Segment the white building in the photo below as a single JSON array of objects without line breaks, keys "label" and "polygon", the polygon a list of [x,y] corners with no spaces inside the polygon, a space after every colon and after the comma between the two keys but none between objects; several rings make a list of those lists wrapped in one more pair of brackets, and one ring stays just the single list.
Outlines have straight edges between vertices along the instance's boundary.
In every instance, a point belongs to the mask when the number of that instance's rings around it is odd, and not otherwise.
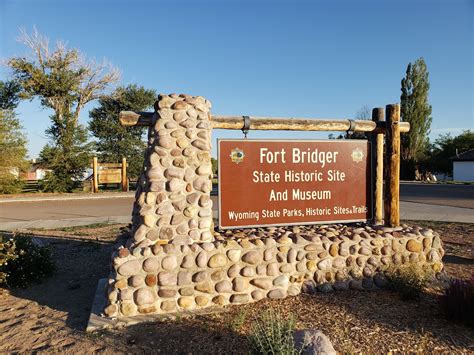
[{"label": "white building", "polygon": [[453,181],[467,181],[474,182],[474,149],[471,149],[450,159],[453,161]]}]

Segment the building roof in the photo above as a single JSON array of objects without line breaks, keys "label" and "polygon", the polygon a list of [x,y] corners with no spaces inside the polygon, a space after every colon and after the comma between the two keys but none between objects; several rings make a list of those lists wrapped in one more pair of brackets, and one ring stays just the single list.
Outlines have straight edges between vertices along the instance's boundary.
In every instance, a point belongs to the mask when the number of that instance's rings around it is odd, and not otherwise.
[{"label": "building roof", "polygon": [[472,149],[467,151],[450,158],[450,160],[455,161],[474,161],[474,149]]}]

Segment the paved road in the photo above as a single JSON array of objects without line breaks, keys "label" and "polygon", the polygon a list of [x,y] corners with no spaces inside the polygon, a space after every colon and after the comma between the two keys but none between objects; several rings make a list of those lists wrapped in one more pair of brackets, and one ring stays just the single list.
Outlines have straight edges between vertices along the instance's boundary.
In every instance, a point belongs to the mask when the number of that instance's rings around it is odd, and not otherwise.
[{"label": "paved road", "polygon": [[[85,195],[59,200],[55,196],[53,200],[38,200],[34,198],[23,198],[23,201],[14,201],[0,198],[0,229],[8,229],[32,227],[41,228],[48,228],[79,225],[104,222],[110,222],[129,223],[134,197],[133,192],[128,194],[94,195]],[[434,220],[460,222],[474,222],[474,185],[441,185],[413,184],[401,183],[401,219]],[[217,196],[213,196],[215,209],[217,208]]]},{"label": "paved road", "polygon": [[404,183],[402,182],[400,186],[400,197],[401,201],[413,202],[437,205],[457,207],[468,208],[474,209],[474,185],[450,184],[438,184],[416,183]]}]

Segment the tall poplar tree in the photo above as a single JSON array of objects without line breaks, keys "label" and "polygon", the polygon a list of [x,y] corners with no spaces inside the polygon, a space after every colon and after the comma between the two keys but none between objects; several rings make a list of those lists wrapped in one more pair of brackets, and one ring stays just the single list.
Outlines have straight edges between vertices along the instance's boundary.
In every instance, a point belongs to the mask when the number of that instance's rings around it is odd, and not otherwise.
[{"label": "tall poplar tree", "polygon": [[432,108],[429,102],[429,75],[426,64],[423,58],[420,58],[413,63],[408,64],[405,77],[401,80],[401,117],[403,121],[409,122],[411,127],[409,132],[401,135],[401,152],[403,161],[414,167],[423,157],[429,144],[428,137],[432,120],[431,114]]}]

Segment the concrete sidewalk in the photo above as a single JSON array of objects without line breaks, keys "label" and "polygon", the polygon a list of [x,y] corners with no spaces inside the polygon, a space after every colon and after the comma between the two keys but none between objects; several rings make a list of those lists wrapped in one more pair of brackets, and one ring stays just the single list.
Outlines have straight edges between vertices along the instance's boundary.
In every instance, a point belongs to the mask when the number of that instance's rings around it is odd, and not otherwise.
[{"label": "concrete sidewalk", "polygon": [[400,204],[400,218],[403,220],[415,220],[436,221],[451,222],[474,223],[474,209],[458,207],[447,206],[401,201]]},{"label": "concrete sidewalk", "polygon": [[54,195],[55,194],[47,195],[30,196],[24,197],[19,196],[9,197],[4,197],[0,198],[0,204],[26,202],[58,201],[79,200],[97,200],[104,199],[127,198],[134,197],[136,192],[112,192],[92,194],[93,193],[77,193]]}]

